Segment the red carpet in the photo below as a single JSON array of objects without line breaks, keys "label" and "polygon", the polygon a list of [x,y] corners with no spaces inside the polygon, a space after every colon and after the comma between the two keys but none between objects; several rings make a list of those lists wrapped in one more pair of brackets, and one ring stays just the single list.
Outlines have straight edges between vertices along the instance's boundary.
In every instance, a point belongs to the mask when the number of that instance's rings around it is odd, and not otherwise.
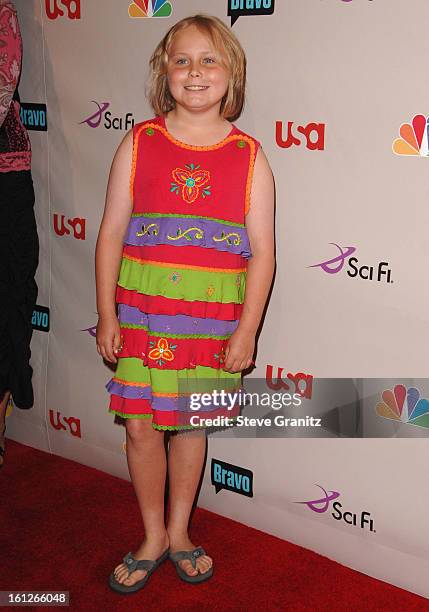
[{"label": "red carpet", "polygon": [[179,580],[170,562],[166,563],[154,573],[147,586],[136,594],[123,596],[110,591],[107,582],[109,573],[128,551],[136,548],[141,536],[141,520],[131,483],[71,461],[7,440],[6,462],[0,473],[2,516],[0,590],[69,590],[71,610],[187,610],[261,610],[314,611],[405,611],[429,610],[429,601],[346,568],[317,554],[199,508],[194,515],[191,535],[195,544],[201,544],[214,557],[215,573],[211,580],[201,585],[188,585]]}]

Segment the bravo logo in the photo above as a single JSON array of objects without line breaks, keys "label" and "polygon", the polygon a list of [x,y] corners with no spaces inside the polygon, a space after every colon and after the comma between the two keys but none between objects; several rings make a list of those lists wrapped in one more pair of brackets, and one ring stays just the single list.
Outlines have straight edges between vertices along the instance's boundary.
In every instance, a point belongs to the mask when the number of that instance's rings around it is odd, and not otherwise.
[{"label": "bravo logo", "polygon": [[48,332],[50,328],[49,308],[42,306],[36,305],[33,311],[32,316],[32,328],[35,330]]},{"label": "bravo logo", "polygon": [[342,247],[335,243],[330,243],[338,249],[339,253],[336,257],[308,266],[309,268],[320,267],[325,273],[332,274],[338,274],[344,267],[346,261],[347,263],[346,273],[350,278],[359,278],[365,280],[385,281],[387,283],[394,283],[391,277],[391,273],[388,262],[382,261],[374,265],[360,264],[358,258],[350,256],[358,249],[353,246]]},{"label": "bravo logo", "polygon": [[215,488],[216,494],[223,489],[225,489],[249,497],[253,497],[253,474],[250,470],[221,461],[220,460],[212,459],[211,466],[211,481]]},{"label": "bravo logo", "polygon": [[134,119],[132,113],[129,112],[122,116],[115,116],[108,110],[110,106],[110,102],[103,102],[100,104],[95,101],[91,101],[97,106],[97,110],[78,124],[85,124],[93,129],[98,128],[104,119],[103,126],[106,129],[127,130],[134,127]]},{"label": "bravo logo", "polygon": [[333,502],[331,515],[335,520],[344,522],[348,525],[365,529],[375,534],[374,522],[369,511],[362,511],[357,513],[343,510],[342,504],[338,501],[334,501],[340,496],[340,493],[336,491],[327,491],[320,485],[314,485],[319,487],[324,493],[322,497],[308,501],[303,501],[293,502],[295,503],[307,506],[307,508],[317,513],[322,514],[326,512],[330,509],[330,503]]},{"label": "bravo logo", "polygon": [[228,3],[227,8],[227,13],[231,18],[231,28],[240,16],[248,16],[269,15],[274,14],[275,0],[227,0]]},{"label": "bravo logo", "polygon": [[47,109],[45,104],[25,103],[20,103],[20,117],[21,121],[27,130],[42,131],[47,131]]}]

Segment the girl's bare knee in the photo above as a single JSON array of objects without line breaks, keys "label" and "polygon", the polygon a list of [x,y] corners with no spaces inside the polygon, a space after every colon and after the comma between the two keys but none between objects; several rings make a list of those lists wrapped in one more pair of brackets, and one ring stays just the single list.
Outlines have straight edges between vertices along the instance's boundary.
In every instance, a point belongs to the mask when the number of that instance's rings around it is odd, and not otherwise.
[{"label": "girl's bare knee", "polygon": [[150,439],[153,440],[157,438],[161,440],[163,436],[163,432],[155,430],[152,426],[152,419],[148,418],[140,419],[134,418],[128,418],[126,422],[126,429],[127,435],[132,441],[137,442]]}]

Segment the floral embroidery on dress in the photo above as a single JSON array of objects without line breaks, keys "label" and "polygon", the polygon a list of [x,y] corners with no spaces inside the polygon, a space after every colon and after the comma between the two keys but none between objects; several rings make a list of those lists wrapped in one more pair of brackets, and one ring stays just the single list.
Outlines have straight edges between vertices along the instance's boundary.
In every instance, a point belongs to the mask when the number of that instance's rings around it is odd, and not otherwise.
[{"label": "floral embroidery on dress", "polygon": [[200,228],[196,227],[190,227],[183,231],[179,226],[176,232],[176,236],[167,235],[168,240],[178,240],[184,238],[191,242],[192,238],[189,234],[189,232],[195,232],[193,238],[198,239],[202,239],[204,236],[204,230]]},{"label": "floral embroidery on dress", "polygon": [[215,293],[215,288],[211,285],[207,287],[206,294],[209,296],[213,295],[214,291]]},{"label": "floral embroidery on dress", "polygon": [[182,278],[181,274],[176,271],[169,275],[168,279],[172,282],[176,284],[182,279]]},{"label": "floral embroidery on dress", "polygon": [[141,231],[136,233],[136,237],[141,237],[145,235],[145,234],[157,236],[159,231],[159,226],[155,223],[151,223],[147,225],[143,224],[142,223]]},{"label": "floral embroidery on dress", "polygon": [[202,188],[201,196],[204,198],[207,196],[211,195],[210,185],[204,186],[210,181],[210,175],[209,171],[203,170],[200,169],[200,165],[195,166],[193,163],[184,165],[186,169],[177,168],[172,171],[172,175],[175,180],[171,182],[170,192],[178,194],[181,186],[182,199],[188,203],[193,203],[198,197]]},{"label": "floral embroidery on dress", "polygon": [[167,340],[163,338],[159,338],[157,345],[155,347],[155,341],[150,341],[150,346],[154,348],[149,352],[148,357],[156,361],[160,366],[164,365],[164,361],[171,361],[175,358],[173,352],[177,347],[177,345],[169,345]]},{"label": "floral embroidery on dress", "polygon": [[229,246],[233,244],[236,246],[240,245],[241,241],[241,239],[240,235],[236,232],[231,232],[227,233],[223,231],[222,230],[220,237],[214,236],[213,235],[213,239],[215,242],[219,242],[226,241]]},{"label": "floral embroidery on dress", "polygon": [[223,346],[222,347],[220,353],[214,353],[214,358],[219,361],[219,364],[223,364],[225,360],[225,350]]}]

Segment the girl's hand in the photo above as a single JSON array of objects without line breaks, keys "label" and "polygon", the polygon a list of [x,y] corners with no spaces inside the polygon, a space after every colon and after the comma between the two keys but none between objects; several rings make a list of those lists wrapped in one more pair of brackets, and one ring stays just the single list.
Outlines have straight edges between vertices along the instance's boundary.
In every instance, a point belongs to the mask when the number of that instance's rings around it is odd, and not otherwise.
[{"label": "girl's hand", "polygon": [[100,315],[97,325],[96,332],[96,341],[98,353],[102,355],[103,358],[112,363],[117,363],[117,359],[115,356],[116,350],[120,353],[122,337],[121,337],[119,321],[115,313],[111,315]]},{"label": "girl's hand", "polygon": [[225,352],[225,359],[223,369],[228,372],[235,373],[243,370],[249,367],[253,361],[252,360],[255,348],[255,336],[253,333],[242,330],[238,327],[230,337]]}]

